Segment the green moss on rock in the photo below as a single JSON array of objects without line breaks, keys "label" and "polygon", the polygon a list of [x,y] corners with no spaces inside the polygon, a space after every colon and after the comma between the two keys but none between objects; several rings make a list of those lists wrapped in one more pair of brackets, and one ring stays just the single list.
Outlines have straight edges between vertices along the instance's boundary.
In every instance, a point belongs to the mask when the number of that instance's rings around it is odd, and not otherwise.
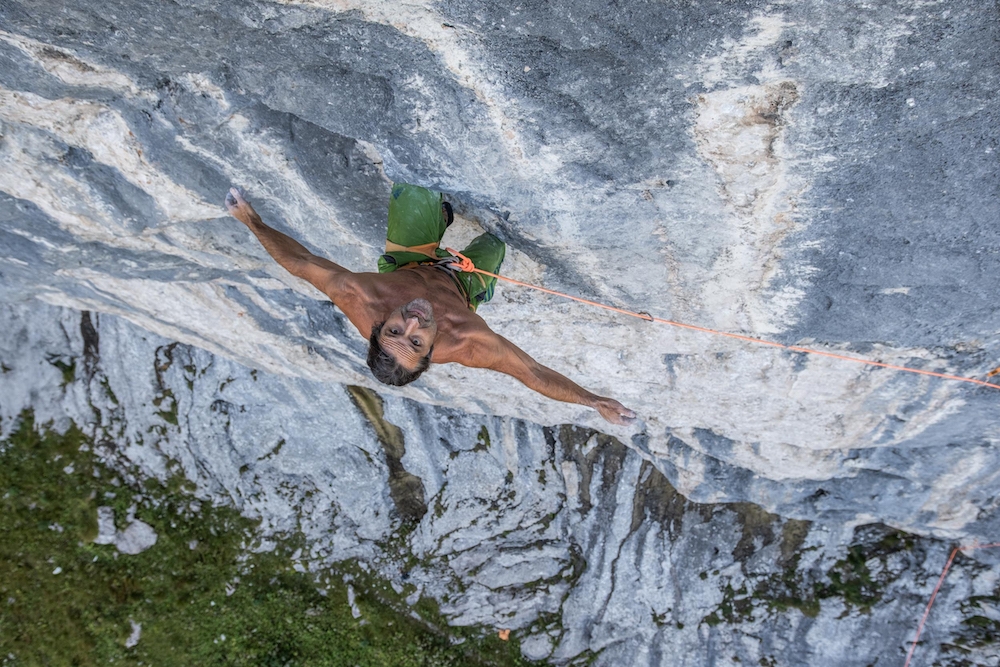
[{"label": "green moss on rock", "polygon": [[[516,641],[501,642],[489,628],[450,629],[432,602],[424,600],[416,611],[379,594],[392,588],[372,575],[351,578],[361,618],[352,617],[344,574],[349,563],[316,575],[294,571],[289,554],[302,540],[291,536],[271,553],[251,553],[246,548],[256,540],[256,523],[230,508],[203,503],[200,512],[193,514],[186,482],[161,484],[147,479],[131,485],[93,455],[91,442],[74,426],[64,434],[37,429],[28,413],[0,451],[0,535],[0,655],[13,656],[13,664],[105,665],[109,664],[206,665],[443,665],[526,665]],[[98,505],[111,505],[120,522],[130,505],[136,507],[136,517],[152,526],[158,535],[156,545],[135,556],[119,554],[112,545],[96,545]],[[141,636],[133,648],[125,646],[134,622],[141,625]]]}]

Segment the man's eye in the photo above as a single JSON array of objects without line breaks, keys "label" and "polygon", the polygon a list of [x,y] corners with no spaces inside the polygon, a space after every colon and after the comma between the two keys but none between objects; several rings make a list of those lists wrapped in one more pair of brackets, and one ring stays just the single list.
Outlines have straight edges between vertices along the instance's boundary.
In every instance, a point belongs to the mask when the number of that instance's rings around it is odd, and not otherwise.
[{"label": "man's eye", "polygon": [[400,333],[398,329],[396,328],[390,328],[389,331],[392,335],[397,335]]},{"label": "man's eye", "polygon": [[412,339],[411,341],[414,347],[420,347],[421,345],[421,341],[418,339]]}]

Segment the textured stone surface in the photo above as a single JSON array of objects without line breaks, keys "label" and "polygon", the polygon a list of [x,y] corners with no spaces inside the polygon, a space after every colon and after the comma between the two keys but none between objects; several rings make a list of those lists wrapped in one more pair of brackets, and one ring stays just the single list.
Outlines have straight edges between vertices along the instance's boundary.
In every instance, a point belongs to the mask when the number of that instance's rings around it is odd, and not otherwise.
[{"label": "textured stone surface", "polygon": [[[362,545],[387,539],[400,515],[420,519],[411,548],[443,560],[471,592],[450,607],[457,622],[522,622],[562,609],[562,632],[533,638],[526,651],[568,657],[589,650],[665,664],[709,664],[729,658],[697,649],[725,628],[680,620],[691,639],[664,636],[662,608],[628,640],[618,641],[643,597],[693,599],[698,619],[711,611],[695,580],[670,583],[671,567],[637,555],[621,577],[612,551],[652,527],[626,507],[638,488],[659,474],[684,503],[752,503],[787,520],[812,521],[808,539],[827,542],[825,573],[855,538],[853,527],[873,523],[964,542],[1000,539],[997,392],[656,327],[504,287],[482,313],[493,327],[548,365],[637,410],[643,420],[631,430],[605,428],[596,413],[535,396],[509,378],[443,365],[402,391],[376,387],[363,364],[364,342],[341,315],[308,286],[283,273],[220,204],[230,183],[242,184],[265,219],[346,267],[371,270],[383,239],[389,181],[410,181],[447,191],[461,219],[449,233],[457,244],[486,228],[510,245],[505,274],[673,319],[979,378],[999,364],[1000,211],[998,18],[995,5],[978,2],[623,3],[565,2],[535,6],[485,2],[391,3],[369,0],[298,3],[191,2],[3,3],[0,13],[0,301],[49,304],[116,315],[181,346],[159,341],[155,373],[137,330],[115,323],[121,343],[101,371],[131,388],[114,390],[122,411],[156,410],[119,419],[114,441],[158,475],[174,460],[209,493],[230,496],[276,533],[298,527],[329,542],[322,558],[376,557]],[[564,423],[613,433],[625,483],[598,504],[594,478],[543,429]],[[5,354],[87,356],[84,339],[64,340],[17,305]],[[3,375],[5,416],[38,401],[59,370],[44,362]],[[713,522],[700,543],[686,519],[641,548],[710,560],[710,543],[730,532]],[[814,648],[845,631],[825,606],[818,616],[786,630],[772,653],[788,663],[791,637]],[[65,395],[48,397],[51,415],[87,417],[99,391],[70,383]],[[160,458],[136,454],[157,411],[178,450]],[[379,412],[405,436],[407,452],[393,465],[392,447],[366,417]],[[199,395],[178,368],[237,368]],[[536,529],[561,535],[528,559],[512,553]],[[512,484],[521,509],[478,518]],[[379,410],[365,412],[342,385],[377,389]],[[491,437],[489,462],[447,453],[475,447],[482,426]],[[489,596],[490,587],[534,580],[547,592]],[[567,518],[574,510],[601,524],[601,538]],[[314,467],[332,456],[338,475],[316,482]],[[255,487],[240,484],[259,459],[269,461]],[[869,632],[905,613],[855,620]],[[305,479],[326,490],[294,505]],[[922,596],[924,580],[905,567],[910,592]],[[603,599],[609,612],[564,600]],[[236,404],[252,412],[253,421],[233,420]],[[947,548],[926,551],[935,570]],[[354,498],[330,515],[333,498]],[[664,643],[688,648],[666,657]]]},{"label": "textured stone surface", "polygon": [[[37,421],[65,427],[72,420],[94,434],[99,454],[126,476],[159,477],[181,474],[195,483],[199,502],[231,503],[261,522],[265,550],[275,541],[305,535],[295,568],[317,572],[330,563],[349,559],[384,580],[413,605],[422,597],[433,598],[453,624],[513,629],[527,656],[559,664],[594,659],[597,665],[721,665],[734,663],[778,665],[862,665],[900,662],[950,547],[949,542],[899,532],[882,524],[785,519],[750,503],[698,504],[684,498],[651,463],[613,437],[579,426],[544,427],[514,418],[465,414],[391,396],[375,401],[381,410],[356,409],[368,390],[256,371],[198,349],[166,340],[117,318],[32,304],[0,308],[0,325],[12,335],[0,340],[0,426],[9,433],[21,408],[33,407]],[[1000,554],[985,550],[959,557],[936,603],[919,656],[924,663],[992,665],[1000,654],[995,638],[1000,591]],[[117,531],[112,510],[101,511],[99,542],[122,546],[132,527]],[[399,476],[417,482],[401,490],[392,484]]]},{"label": "textured stone surface", "polygon": [[117,550],[122,553],[132,555],[138,554],[155,545],[157,538],[156,532],[149,524],[134,518],[135,507],[130,508],[124,530],[117,530],[114,509],[107,506],[101,506],[97,508],[98,534],[94,540],[95,544],[114,544]]}]

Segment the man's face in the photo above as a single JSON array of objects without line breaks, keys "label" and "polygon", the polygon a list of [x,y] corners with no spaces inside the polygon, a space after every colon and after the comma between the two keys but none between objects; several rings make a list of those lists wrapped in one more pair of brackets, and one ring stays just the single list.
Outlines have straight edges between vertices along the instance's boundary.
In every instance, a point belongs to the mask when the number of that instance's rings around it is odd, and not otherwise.
[{"label": "man's face", "polygon": [[379,335],[379,344],[402,365],[409,370],[415,369],[422,358],[426,356],[431,348],[437,333],[437,325],[433,317],[432,305],[426,300],[418,298],[393,310],[386,319]]}]

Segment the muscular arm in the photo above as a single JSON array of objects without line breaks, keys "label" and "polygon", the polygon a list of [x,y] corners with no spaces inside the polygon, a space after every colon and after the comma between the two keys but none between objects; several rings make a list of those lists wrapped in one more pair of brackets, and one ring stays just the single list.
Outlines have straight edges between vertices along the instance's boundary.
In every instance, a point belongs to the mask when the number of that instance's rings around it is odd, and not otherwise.
[{"label": "muscular arm", "polygon": [[231,215],[244,223],[257,238],[273,259],[290,273],[309,282],[326,294],[337,304],[338,294],[345,288],[345,280],[352,272],[324,258],[314,255],[294,239],[266,225],[250,205],[240,194],[238,190],[232,188],[226,197],[225,203]]},{"label": "muscular arm", "polygon": [[529,388],[555,400],[585,405],[597,409],[607,421],[621,425],[627,424],[635,419],[635,413],[613,399],[596,395],[584,389],[565,376],[539,363],[526,353],[508,340],[490,331],[488,340],[483,341],[489,350],[485,355],[476,357],[482,364],[468,364],[488,368],[513,376]]}]

